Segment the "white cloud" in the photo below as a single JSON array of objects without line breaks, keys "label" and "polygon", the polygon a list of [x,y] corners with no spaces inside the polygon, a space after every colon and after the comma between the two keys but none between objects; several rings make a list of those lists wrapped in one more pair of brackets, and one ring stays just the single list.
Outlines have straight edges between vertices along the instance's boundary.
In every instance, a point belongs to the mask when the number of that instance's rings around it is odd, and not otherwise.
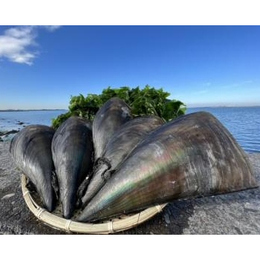
[{"label": "white cloud", "polygon": [[49,26],[44,26],[46,29],[47,30],[51,32],[55,31],[61,27],[62,26],[56,25],[51,25]]},{"label": "white cloud", "polygon": [[[14,27],[9,29],[5,31],[3,35],[0,35],[0,58],[5,58],[12,62],[30,65],[32,65],[34,60],[38,55],[38,52],[34,47],[38,46],[35,40],[37,36],[37,26],[20,26],[18,27]],[[53,32],[61,26],[44,26],[48,31]]]},{"label": "white cloud", "polygon": [[34,31],[33,27],[27,26],[23,27],[17,27],[11,28],[5,31],[4,35],[0,35],[0,57],[4,57],[13,62],[20,63],[24,63],[30,65],[33,63],[33,60],[36,56],[36,52],[33,51],[29,49],[28,48],[35,45],[34,38],[35,40],[36,35]]}]

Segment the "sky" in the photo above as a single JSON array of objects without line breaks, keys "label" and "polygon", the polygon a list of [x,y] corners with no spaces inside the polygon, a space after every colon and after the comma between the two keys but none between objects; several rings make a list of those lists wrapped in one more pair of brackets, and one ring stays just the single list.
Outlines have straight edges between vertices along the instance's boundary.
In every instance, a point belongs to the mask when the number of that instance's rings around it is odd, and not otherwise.
[{"label": "sky", "polygon": [[247,106],[260,105],[260,26],[179,26],[175,25],[165,26],[160,25],[154,26],[111,26],[77,25],[63,26],[9,26],[1,25],[0,30],[0,109],[67,109],[71,96],[92,94],[100,94],[105,87],[118,88],[124,86],[144,88],[147,84],[157,89],[162,88],[171,94],[169,98],[180,100],[188,107],[211,106]]}]

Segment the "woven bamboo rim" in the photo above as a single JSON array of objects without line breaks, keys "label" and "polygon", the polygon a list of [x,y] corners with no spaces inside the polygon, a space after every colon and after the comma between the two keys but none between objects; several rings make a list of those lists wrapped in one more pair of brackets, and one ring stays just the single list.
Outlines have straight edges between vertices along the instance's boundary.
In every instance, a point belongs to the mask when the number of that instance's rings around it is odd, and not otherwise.
[{"label": "woven bamboo rim", "polygon": [[131,215],[127,215],[120,219],[115,218],[110,221],[95,224],[89,223],[84,223],[66,219],[59,216],[55,214],[49,212],[37,204],[33,198],[30,192],[26,186],[27,178],[23,173],[21,177],[21,182],[23,197],[27,205],[30,210],[37,218],[53,228],[64,231],[70,233],[100,234],[109,234],[118,232],[126,230],[133,228],[142,223],[148,220],[163,210],[167,203],[150,207],[138,213]]}]

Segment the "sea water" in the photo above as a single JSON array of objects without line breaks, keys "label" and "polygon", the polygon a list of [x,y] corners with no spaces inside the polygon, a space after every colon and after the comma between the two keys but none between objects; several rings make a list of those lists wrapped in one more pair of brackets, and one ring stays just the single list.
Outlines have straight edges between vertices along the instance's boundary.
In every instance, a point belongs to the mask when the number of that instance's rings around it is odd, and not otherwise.
[{"label": "sea water", "polygon": [[[20,130],[26,126],[32,124],[40,124],[50,126],[52,125],[52,119],[56,118],[58,115],[68,112],[65,110],[40,110],[42,111],[36,110],[38,111],[8,111],[0,112],[0,133],[6,132],[14,130]],[[10,140],[10,138],[14,135],[9,135],[2,138],[5,140]]]},{"label": "sea water", "polygon": [[233,136],[244,150],[249,153],[256,153],[254,152],[260,153],[260,107],[202,107],[200,108],[187,108],[186,114],[194,112],[202,111],[206,111],[212,114],[230,131]]},{"label": "sea water", "polygon": [[[249,153],[260,153],[260,107],[203,107],[199,108],[188,108],[185,114],[201,111],[205,111],[209,112],[215,116],[231,133],[244,150]],[[58,115],[68,112],[63,110],[54,110],[52,111],[30,111],[8,112],[0,112],[0,132],[15,130],[20,130],[25,126],[31,124],[42,124],[46,125],[51,126],[53,117],[55,119]],[[8,137],[10,140],[11,136]]]}]

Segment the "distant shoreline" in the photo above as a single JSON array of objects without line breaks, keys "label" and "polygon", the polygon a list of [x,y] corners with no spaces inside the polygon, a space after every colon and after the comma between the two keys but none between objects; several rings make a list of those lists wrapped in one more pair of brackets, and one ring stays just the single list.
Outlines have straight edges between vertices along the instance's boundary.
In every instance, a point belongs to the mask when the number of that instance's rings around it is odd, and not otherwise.
[{"label": "distant shoreline", "polygon": [[[219,105],[221,106],[186,106],[187,109],[196,109],[205,108],[203,109],[212,108],[256,108],[260,107],[260,105],[255,105],[249,106],[251,105],[245,106],[228,106],[222,105],[224,106]],[[41,111],[68,111],[68,109],[0,109],[0,112],[24,112]]]},{"label": "distant shoreline", "polygon": [[67,109],[7,109],[5,110],[0,110],[0,112],[24,112],[39,111],[67,111]]},{"label": "distant shoreline", "polygon": [[246,106],[194,106],[186,107],[187,109],[200,108],[259,108],[260,106],[260,105],[255,105],[249,106],[250,105]]}]

